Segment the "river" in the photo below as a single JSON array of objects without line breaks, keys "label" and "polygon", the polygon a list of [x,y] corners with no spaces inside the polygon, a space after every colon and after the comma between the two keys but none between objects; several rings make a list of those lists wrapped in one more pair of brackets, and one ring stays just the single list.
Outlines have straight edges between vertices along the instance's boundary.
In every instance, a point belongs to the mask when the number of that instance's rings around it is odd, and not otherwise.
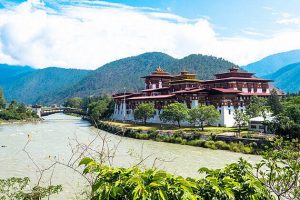
[{"label": "river", "polygon": [[[28,134],[31,139],[27,149],[34,161],[40,166],[46,167],[51,163],[50,160],[54,155],[63,161],[69,157],[71,150],[69,144],[72,139],[76,138],[81,142],[87,143],[95,137],[95,132],[99,132],[100,135],[107,135],[111,146],[115,145],[119,143],[116,153],[113,165],[128,167],[138,162],[138,160],[134,155],[142,155],[142,157],[149,157],[145,162],[145,166],[151,166],[156,157],[164,161],[157,161],[156,166],[167,171],[178,175],[196,177],[197,171],[200,167],[221,168],[230,163],[235,162],[241,157],[252,163],[259,161],[261,157],[253,155],[248,155],[226,151],[208,149],[183,145],[133,139],[129,138],[124,138],[98,130],[93,127],[87,122],[77,117],[60,114],[56,114],[45,117],[44,122],[18,124],[0,125],[0,146],[4,145],[5,147],[0,148],[0,178],[5,178],[13,176],[22,177],[27,176],[34,180],[36,179],[36,173],[37,169],[33,163],[22,149],[28,140]],[[81,192],[84,179],[74,172],[64,167],[56,167],[54,172],[53,179],[53,184],[62,184],[64,189],[62,193],[53,197],[52,199],[60,199],[64,198],[71,199]]]}]

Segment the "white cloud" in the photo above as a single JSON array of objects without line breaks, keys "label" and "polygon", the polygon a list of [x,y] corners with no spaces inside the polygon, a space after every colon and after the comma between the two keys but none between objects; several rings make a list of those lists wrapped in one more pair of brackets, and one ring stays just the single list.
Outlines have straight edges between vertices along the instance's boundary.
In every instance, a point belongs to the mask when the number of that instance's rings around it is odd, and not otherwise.
[{"label": "white cloud", "polygon": [[217,34],[212,25],[207,19],[188,19],[169,13],[164,13],[148,8],[140,9],[120,4],[113,4],[100,1],[78,1],[72,4],[59,4],[59,9],[55,10],[48,8],[40,0],[31,0],[19,5],[0,10],[0,63],[28,65],[39,67],[57,66],[94,69],[108,62],[125,57],[152,51],[161,51],[176,57],[182,57],[194,53],[198,53],[218,56],[243,65],[273,53],[300,48],[300,30],[279,33],[272,35],[268,38],[260,38],[252,39],[244,37],[222,37]]},{"label": "white cloud", "polygon": [[300,25],[300,17],[286,17],[277,21],[278,24],[289,25]]}]

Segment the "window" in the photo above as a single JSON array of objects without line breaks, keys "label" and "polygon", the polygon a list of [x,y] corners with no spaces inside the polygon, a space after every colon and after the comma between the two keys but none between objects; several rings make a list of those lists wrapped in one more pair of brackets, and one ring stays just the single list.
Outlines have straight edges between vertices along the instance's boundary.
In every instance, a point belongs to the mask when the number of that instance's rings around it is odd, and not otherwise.
[{"label": "window", "polygon": [[256,125],[251,125],[251,129],[256,129]]},{"label": "window", "polygon": [[264,129],[264,126],[261,126],[260,124],[259,129]]}]

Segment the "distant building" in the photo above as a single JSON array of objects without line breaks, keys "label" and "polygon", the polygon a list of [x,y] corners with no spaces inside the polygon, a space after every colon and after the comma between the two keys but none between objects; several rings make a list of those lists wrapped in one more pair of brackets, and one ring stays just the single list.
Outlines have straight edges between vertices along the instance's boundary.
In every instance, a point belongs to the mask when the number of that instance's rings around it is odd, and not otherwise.
[{"label": "distant building", "polygon": [[159,116],[163,111],[163,106],[167,105],[174,102],[178,102],[185,103],[188,108],[196,108],[199,104],[210,105],[214,105],[221,115],[220,119],[216,125],[229,127],[234,126],[235,120],[234,122],[233,115],[235,110],[245,111],[246,107],[250,102],[251,96],[255,96],[267,98],[270,96],[270,88],[269,83],[273,80],[269,80],[253,77],[253,73],[244,72],[240,72],[238,68],[230,68],[228,72],[214,75],[217,77],[212,80],[200,80],[196,78],[196,74],[189,73],[188,71],[183,71],[178,75],[173,76],[159,67],[154,72],[149,75],[141,77],[145,79],[145,89],[137,93],[121,93],[113,95],[115,106],[112,118],[118,120],[127,120],[134,121],[133,112],[138,104],[149,102],[154,103],[156,111],[155,116],[148,121],[152,123],[162,123]]},{"label": "distant building", "polygon": [[270,116],[266,117],[266,119],[262,118],[264,117],[258,116],[260,117],[251,118],[249,121],[249,125],[248,123],[249,129],[249,130],[257,132],[263,132],[265,131],[267,133],[271,133],[271,131],[270,131],[268,126],[264,124],[267,120],[268,121],[270,122],[274,120],[274,117]]},{"label": "distant building", "polygon": [[38,105],[33,105],[32,107],[32,111],[36,113],[39,118],[41,118],[42,106]]}]

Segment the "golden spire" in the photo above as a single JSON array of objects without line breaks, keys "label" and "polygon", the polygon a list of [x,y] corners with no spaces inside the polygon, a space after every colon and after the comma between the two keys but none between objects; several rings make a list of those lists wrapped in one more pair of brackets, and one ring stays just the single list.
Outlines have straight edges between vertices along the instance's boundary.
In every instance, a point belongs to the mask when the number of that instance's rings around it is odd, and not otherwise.
[{"label": "golden spire", "polygon": [[156,72],[164,72],[164,71],[159,65],[158,68],[157,67]]}]

